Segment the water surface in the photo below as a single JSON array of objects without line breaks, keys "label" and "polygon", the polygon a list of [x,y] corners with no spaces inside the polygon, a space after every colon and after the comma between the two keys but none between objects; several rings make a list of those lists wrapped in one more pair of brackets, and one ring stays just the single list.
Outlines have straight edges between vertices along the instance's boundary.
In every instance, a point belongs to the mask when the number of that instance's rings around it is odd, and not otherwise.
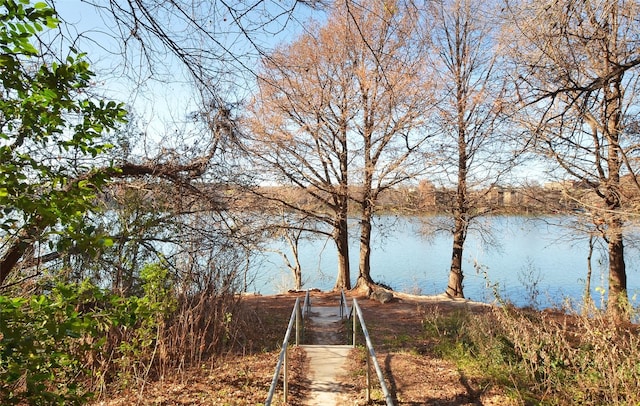
[{"label": "water surface", "polygon": [[[522,216],[495,216],[482,219],[480,229],[491,230],[490,234],[471,230],[465,245],[463,266],[465,296],[470,299],[487,302],[495,300],[494,292],[519,305],[536,305],[540,307],[559,306],[568,298],[580,303],[584,292],[587,269],[588,239],[582,233],[566,227],[573,218],[554,216],[536,219]],[[424,217],[383,216],[377,219],[373,234],[371,265],[371,276],[375,281],[382,282],[399,291],[431,295],[444,292],[448,278],[452,241],[451,234],[445,232],[424,236]],[[331,289],[335,284],[337,259],[333,241],[315,240],[301,243],[300,252],[305,288]],[[266,253],[254,282],[248,289],[265,294],[277,293],[292,288],[292,277],[278,254]],[[597,303],[605,299],[607,274],[606,253],[598,250],[593,257],[592,294]],[[640,291],[640,283],[637,266],[639,250],[627,244],[625,255],[628,275],[629,296],[637,306],[636,294]],[[350,259],[352,283],[357,279],[358,255],[357,222],[351,228]],[[273,247],[290,255],[290,249],[281,241],[274,241]],[[432,217],[430,223],[439,223],[442,218]]]}]

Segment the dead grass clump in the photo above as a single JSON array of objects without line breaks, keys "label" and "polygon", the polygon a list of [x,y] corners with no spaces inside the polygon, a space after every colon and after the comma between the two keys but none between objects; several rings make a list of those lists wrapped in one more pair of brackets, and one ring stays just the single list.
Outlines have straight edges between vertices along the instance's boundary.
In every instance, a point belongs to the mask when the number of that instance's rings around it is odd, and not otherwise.
[{"label": "dead grass clump", "polygon": [[440,337],[438,348],[441,353],[455,359],[460,366],[480,375],[489,382],[509,388],[523,403],[564,404],[599,404],[632,405],[640,404],[640,394],[637,389],[637,383],[640,379],[640,342],[635,325],[621,325],[600,312],[592,311],[587,315],[569,314],[558,312],[524,310],[506,306],[489,313],[471,315],[464,311],[443,316],[436,314],[429,315],[425,321],[426,330]]},{"label": "dead grass clump", "polygon": [[[233,294],[224,294],[211,290],[192,295],[183,295],[172,299],[175,304],[169,312],[147,317],[152,323],[147,320],[138,320],[132,325],[115,325],[108,329],[102,349],[94,355],[90,366],[91,376],[96,378],[91,384],[99,400],[111,396],[115,393],[128,390],[144,392],[147,385],[154,382],[183,381],[190,379],[195,371],[216,370],[221,363],[227,363],[228,359],[240,356],[269,353],[278,348],[281,342],[294,300],[283,300],[271,299],[273,304],[267,307],[261,297],[245,297]],[[268,369],[275,368],[275,361]]]}]

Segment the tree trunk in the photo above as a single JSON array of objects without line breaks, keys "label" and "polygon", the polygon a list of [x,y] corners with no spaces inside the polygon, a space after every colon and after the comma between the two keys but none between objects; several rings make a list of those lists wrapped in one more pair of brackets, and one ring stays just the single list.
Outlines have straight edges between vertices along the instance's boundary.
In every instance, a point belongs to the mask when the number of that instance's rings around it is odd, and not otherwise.
[{"label": "tree trunk", "polygon": [[463,289],[463,277],[462,267],[463,249],[466,236],[466,231],[467,227],[463,218],[459,214],[455,220],[455,228],[453,238],[453,244],[451,265],[449,275],[449,279],[446,291],[447,296],[454,298],[464,298]]},{"label": "tree trunk", "polygon": [[334,288],[336,290],[344,289],[347,290],[351,289],[350,275],[349,256],[348,233],[347,217],[343,217],[337,220],[334,240],[337,248],[338,262],[338,270],[337,279]]},{"label": "tree trunk", "polygon": [[468,149],[467,136],[467,125],[465,118],[467,97],[465,93],[463,84],[465,82],[461,76],[461,72],[457,72],[457,114],[457,141],[458,163],[457,186],[455,205],[453,210],[454,224],[452,258],[447,288],[445,293],[452,298],[464,298],[463,287],[463,272],[462,268],[463,252],[464,245],[468,228],[469,216],[469,209],[467,199],[467,184],[468,162],[467,147]]},{"label": "tree trunk", "polygon": [[302,288],[302,272],[300,272],[300,268],[296,268],[293,273],[294,285],[294,289],[297,290],[301,290]]},{"label": "tree trunk", "polygon": [[31,242],[26,242],[29,240],[19,240],[11,246],[11,247],[0,260],[0,286],[1,288],[11,272],[27,250],[29,248],[33,245]]},{"label": "tree trunk", "polygon": [[293,275],[294,281],[294,289],[299,292],[302,288],[302,275],[300,259],[299,258],[298,246],[297,239],[294,244],[289,238],[290,243],[292,244],[291,247],[293,257],[294,265],[290,267]]},{"label": "tree trunk", "polygon": [[293,257],[293,266],[288,259],[284,254],[282,255],[285,262],[287,266],[292,272],[294,280],[294,289],[298,291],[302,289],[302,284],[301,265],[299,255],[299,242],[301,231],[296,231],[294,236],[290,235],[286,231],[284,236],[288,243]]},{"label": "tree trunk", "polygon": [[371,208],[364,208],[361,223],[360,247],[359,268],[359,273],[356,285],[356,289],[363,288],[370,288],[375,284],[370,275],[371,238],[372,225],[371,222]]},{"label": "tree trunk", "polygon": [[592,265],[594,247],[594,236],[590,234],[589,239],[589,249],[587,259],[587,271],[585,287],[584,296],[584,310],[586,315],[591,310],[588,308],[592,306],[593,300],[591,294]]},{"label": "tree trunk", "polygon": [[613,231],[609,236],[608,248],[609,264],[609,281],[608,304],[608,311],[615,319],[628,319],[628,310],[627,283],[624,254],[623,236],[621,230],[621,220],[615,219],[613,223]]},{"label": "tree trunk", "polygon": [[622,124],[622,101],[623,97],[622,84],[622,75],[620,74],[612,82],[610,86],[603,86],[606,103],[606,138],[608,142],[607,155],[607,164],[609,171],[609,177],[606,183],[606,191],[605,200],[608,211],[605,215],[607,225],[609,264],[609,279],[608,312],[616,319],[629,319],[628,309],[627,283],[624,254],[623,235],[623,226],[624,222],[619,212],[622,207],[620,174],[622,163],[620,139]]},{"label": "tree trunk", "polygon": [[0,288],[2,287],[11,273],[26,253],[31,250],[41,234],[43,233],[46,228],[51,226],[50,222],[43,220],[40,216],[36,216],[32,223],[19,232],[15,240],[7,244],[11,246],[0,259]]},{"label": "tree trunk", "polygon": [[293,269],[295,289],[296,290],[298,291],[302,289],[302,282],[301,267],[296,257],[296,264],[294,269]]}]

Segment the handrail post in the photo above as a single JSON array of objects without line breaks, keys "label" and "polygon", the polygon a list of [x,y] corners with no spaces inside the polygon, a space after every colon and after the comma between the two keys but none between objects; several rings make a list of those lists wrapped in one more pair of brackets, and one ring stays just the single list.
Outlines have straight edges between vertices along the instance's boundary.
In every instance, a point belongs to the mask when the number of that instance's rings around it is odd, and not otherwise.
[{"label": "handrail post", "polygon": [[349,310],[348,305],[348,303],[344,290],[341,290],[340,299],[340,318],[342,319],[348,317]]},{"label": "handrail post", "polygon": [[300,305],[300,298],[296,298],[296,301],[294,305],[285,335],[280,353],[269,391],[265,403],[266,406],[270,406],[274,395],[279,378],[281,368],[284,363],[283,386],[285,403],[288,396],[288,345],[294,324],[294,320],[296,317],[296,310]]},{"label": "handrail post", "polygon": [[[355,349],[356,345],[357,323],[357,315],[354,310],[351,315],[352,317],[352,345]],[[354,300],[354,305],[355,303],[355,298]]]},{"label": "handrail post", "polygon": [[310,298],[310,293],[309,289],[307,289],[303,305],[304,311],[304,317],[305,319],[308,317],[310,310],[311,305]]},{"label": "handrail post", "polygon": [[[394,402],[385,382],[383,373],[377,360],[375,353],[364,319],[362,312],[355,298],[353,299],[354,321],[356,317],[360,320],[360,324],[365,340],[367,352],[367,363],[369,366],[369,358],[371,358],[380,384],[381,389],[384,395],[387,406],[393,406]],[[354,347],[355,345],[355,320],[354,322]],[[370,388],[370,382],[366,385]],[[367,373],[369,368],[367,365]]]},{"label": "handrail post", "polygon": [[296,346],[300,345],[302,341],[303,337],[303,333],[304,325],[302,317],[302,310],[300,306],[299,307],[299,302],[296,302]]},{"label": "handrail post", "polygon": [[367,383],[366,390],[366,399],[367,403],[370,403],[371,399],[371,384],[370,363],[370,355],[368,351],[367,350],[366,363],[366,385]]},{"label": "handrail post", "polygon": [[289,368],[288,351],[288,345],[284,350],[284,361],[283,382],[284,402],[286,405],[288,398],[288,372]]}]

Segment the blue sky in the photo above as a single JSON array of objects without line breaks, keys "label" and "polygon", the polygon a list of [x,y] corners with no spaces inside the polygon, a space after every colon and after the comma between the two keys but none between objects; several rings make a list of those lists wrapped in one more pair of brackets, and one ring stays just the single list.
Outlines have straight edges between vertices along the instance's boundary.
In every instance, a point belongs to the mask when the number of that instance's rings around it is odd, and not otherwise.
[{"label": "blue sky", "polygon": [[[78,38],[77,47],[87,54],[97,75],[97,88],[109,97],[128,104],[138,116],[143,117],[147,133],[159,138],[164,138],[174,131],[183,131],[187,114],[196,110],[199,103],[198,95],[184,66],[170,53],[156,54],[153,66],[146,65],[141,57],[142,52],[135,40],[127,41],[127,59],[122,56],[123,40],[111,15],[104,11],[98,12],[96,6],[77,0],[57,0],[52,3],[65,23],[63,30],[67,38]],[[257,54],[242,32],[238,30],[232,15],[220,6],[220,1],[203,2],[211,16],[209,30],[212,38],[202,40],[210,42],[212,48],[217,42],[221,47],[232,50],[232,55],[242,57],[233,61],[231,55],[220,51],[221,71],[227,70],[234,73],[230,75],[220,75],[220,83],[214,84],[233,98],[246,97],[252,87],[253,74],[250,70],[257,67]],[[297,5],[293,16],[282,14],[292,1],[259,1],[259,7],[251,10],[254,14],[248,14],[242,24],[246,27],[253,28],[248,24],[267,14],[280,15],[276,23],[263,27],[256,27],[252,37],[257,45],[267,48],[292,39],[304,29],[304,21],[312,15],[322,16],[306,7]],[[238,0],[237,5],[245,7],[246,1]],[[173,29],[179,28],[180,21],[176,20]],[[160,16],[158,20],[170,21]],[[96,3],[109,3],[95,0]],[[280,28],[286,23],[285,29]],[[204,47],[210,46],[203,42]]]},{"label": "blue sky", "polygon": [[[154,75],[150,75],[150,67],[139,63],[141,52],[135,40],[128,41],[128,58],[124,58],[121,53],[123,43],[122,36],[117,30],[112,16],[105,12],[100,13],[94,5],[78,0],[51,0],[65,24],[63,30],[67,38],[79,38],[77,45],[80,50],[87,53],[97,77],[96,87],[109,98],[126,103],[141,120],[142,129],[152,141],[170,147],[179,142],[173,135],[193,132],[192,139],[197,139],[197,131],[188,119],[189,113],[197,110],[200,104],[199,96],[182,64],[170,53],[161,54],[153,65]],[[257,68],[259,58],[253,47],[235,27],[231,13],[211,9],[207,11],[219,20],[209,26],[213,38],[223,46],[233,50],[234,55],[244,57],[238,60],[227,62],[234,74],[221,78],[217,86],[231,98],[242,99],[249,95],[253,86],[253,69]],[[253,10],[254,16],[249,15],[243,25],[251,28],[250,23],[265,14],[280,15],[278,22],[254,31],[252,38],[257,45],[267,48],[292,40],[304,30],[305,21],[312,17],[319,20],[326,18],[323,14],[298,4],[293,15],[282,14],[292,0],[257,0],[263,8]],[[534,177],[537,181],[542,179],[540,168],[535,164],[522,167],[516,176],[521,179]],[[213,8],[218,7],[219,1],[203,2]],[[107,0],[92,0],[98,3],[108,4]],[[248,2],[241,0],[235,0],[240,5]],[[137,73],[137,78],[130,77]]]}]

